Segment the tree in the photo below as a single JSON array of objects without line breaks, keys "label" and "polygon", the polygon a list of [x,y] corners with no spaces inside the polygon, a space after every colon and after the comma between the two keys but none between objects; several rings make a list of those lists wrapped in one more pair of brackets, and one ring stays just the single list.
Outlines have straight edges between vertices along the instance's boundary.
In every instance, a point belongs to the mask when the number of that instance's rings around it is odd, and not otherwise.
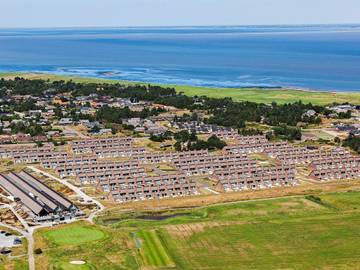
[{"label": "tree", "polygon": [[215,135],[213,135],[209,138],[208,138],[207,142],[208,146],[208,149],[223,149],[226,145],[226,143],[220,139]]},{"label": "tree", "polygon": [[289,140],[301,140],[302,134],[301,135],[301,130],[300,128],[284,125],[273,127],[274,135],[282,139]]},{"label": "tree", "polygon": [[343,146],[348,147],[349,147],[355,151],[360,154],[360,137],[355,136],[351,134],[343,141]]},{"label": "tree", "polygon": [[352,114],[350,110],[346,111],[348,112],[341,112],[338,114],[338,118],[341,119],[350,119],[352,116]]},{"label": "tree", "polygon": [[188,131],[183,130],[185,131],[181,131],[174,134],[174,138],[177,142],[181,142],[183,143],[189,141],[190,137],[191,137],[189,133],[188,132]]}]

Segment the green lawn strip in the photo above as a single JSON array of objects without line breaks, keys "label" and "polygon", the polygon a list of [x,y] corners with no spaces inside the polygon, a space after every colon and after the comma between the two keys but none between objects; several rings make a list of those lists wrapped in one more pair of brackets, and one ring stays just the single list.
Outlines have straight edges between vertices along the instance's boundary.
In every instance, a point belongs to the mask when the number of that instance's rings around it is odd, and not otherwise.
[{"label": "green lawn strip", "polygon": [[154,252],[159,262],[160,262],[158,266],[167,266],[166,259],[165,257],[167,256],[166,252],[163,248],[161,244],[158,240],[156,235],[156,231],[151,231],[148,235],[150,240],[149,244],[151,244],[150,247]]},{"label": "green lawn strip", "polygon": [[151,236],[152,233],[150,232],[144,232],[143,231],[142,236],[144,239],[144,252],[150,266],[164,266],[164,264],[162,260],[162,255],[158,249]]},{"label": "green lawn strip", "polygon": [[143,253],[145,258],[148,265],[152,267],[170,267],[174,265],[172,261],[166,251],[157,235],[157,231],[142,231],[138,234],[143,240]]}]

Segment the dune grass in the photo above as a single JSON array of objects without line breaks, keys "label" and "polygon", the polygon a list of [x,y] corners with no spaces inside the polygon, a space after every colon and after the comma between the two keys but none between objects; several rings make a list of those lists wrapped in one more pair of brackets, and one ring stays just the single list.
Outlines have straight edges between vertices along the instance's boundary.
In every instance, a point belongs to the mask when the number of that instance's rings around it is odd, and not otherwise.
[{"label": "dune grass", "polygon": [[[310,102],[317,105],[326,105],[334,102],[341,103],[350,102],[354,104],[360,104],[360,93],[350,92],[338,92],[312,91],[306,91],[290,89],[278,89],[238,88],[217,88],[201,87],[181,85],[173,85],[157,84],[166,87],[174,87],[178,92],[182,92],[189,96],[206,96],[216,98],[221,98],[230,97],[237,101],[249,101],[268,104],[274,101],[280,104],[284,103],[295,102],[300,100],[305,103],[309,103]],[[141,83],[125,81],[96,78],[92,78],[46,74],[30,73],[0,73],[0,78],[4,78],[11,79],[17,76],[32,79],[66,80],[71,80],[81,83],[119,83],[117,82],[128,84],[147,84],[145,83]]]}]

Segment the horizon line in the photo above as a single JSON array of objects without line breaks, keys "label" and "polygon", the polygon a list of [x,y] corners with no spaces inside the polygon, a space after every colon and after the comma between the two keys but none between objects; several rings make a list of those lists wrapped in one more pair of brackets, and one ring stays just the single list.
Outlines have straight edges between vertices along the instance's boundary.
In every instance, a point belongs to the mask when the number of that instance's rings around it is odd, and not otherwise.
[{"label": "horizon line", "polygon": [[215,25],[181,25],[155,26],[157,25],[152,26],[148,25],[148,26],[93,26],[64,26],[42,27],[25,27],[27,26],[21,27],[0,27],[1,30],[5,30],[28,29],[28,30],[35,29],[96,29],[94,28],[101,29],[111,29],[130,28],[128,29],[137,28],[202,28],[225,27],[296,27],[327,26],[360,26],[360,21],[355,23],[327,23],[305,24],[291,24],[293,23],[285,24],[250,24],[228,25],[223,24]]}]

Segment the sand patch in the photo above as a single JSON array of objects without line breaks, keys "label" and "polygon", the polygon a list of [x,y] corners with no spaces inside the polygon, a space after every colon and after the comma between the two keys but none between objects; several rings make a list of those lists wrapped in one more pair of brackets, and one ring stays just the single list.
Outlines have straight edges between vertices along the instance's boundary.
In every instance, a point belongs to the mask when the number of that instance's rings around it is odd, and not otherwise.
[{"label": "sand patch", "polygon": [[80,260],[73,260],[75,261],[70,261],[70,264],[75,265],[83,265],[87,262]]}]

